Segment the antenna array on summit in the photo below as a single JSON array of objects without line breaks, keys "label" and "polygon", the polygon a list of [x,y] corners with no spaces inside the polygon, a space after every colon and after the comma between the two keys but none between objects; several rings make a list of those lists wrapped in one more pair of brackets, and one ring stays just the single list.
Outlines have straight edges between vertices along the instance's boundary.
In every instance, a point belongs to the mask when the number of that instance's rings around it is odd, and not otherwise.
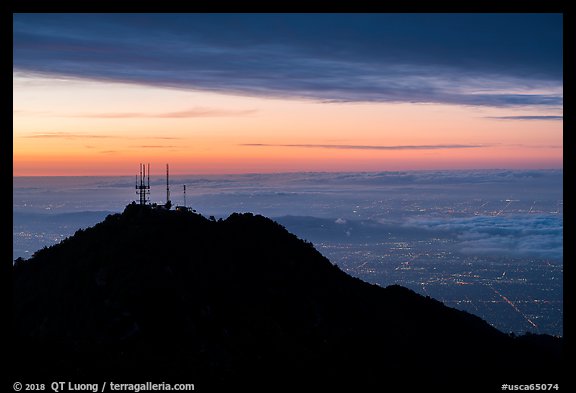
[{"label": "antenna array on summit", "polygon": [[[136,182],[135,187],[139,205],[147,205],[156,208],[162,208],[167,210],[171,209],[173,205],[170,196],[170,187],[169,164],[166,164],[166,201],[164,204],[150,203],[150,164],[145,165],[141,163],[139,170],[139,175],[136,176]],[[191,211],[195,212],[196,211],[186,206],[186,185],[184,185],[184,206],[175,206],[175,210],[180,211]]]}]

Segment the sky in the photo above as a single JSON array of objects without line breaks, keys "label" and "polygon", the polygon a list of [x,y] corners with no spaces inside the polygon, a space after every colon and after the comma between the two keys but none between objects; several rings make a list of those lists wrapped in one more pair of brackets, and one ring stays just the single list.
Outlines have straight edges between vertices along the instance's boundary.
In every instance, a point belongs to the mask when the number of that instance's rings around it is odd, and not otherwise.
[{"label": "sky", "polygon": [[140,162],[151,163],[152,173],[162,173],[167,162],[174,174],[190,174],[422,170],[427,169],[562,169],[563,156],[563,20],[561,14],[382,14],[13,14],[13,175],[129,175],[137,173]]}]

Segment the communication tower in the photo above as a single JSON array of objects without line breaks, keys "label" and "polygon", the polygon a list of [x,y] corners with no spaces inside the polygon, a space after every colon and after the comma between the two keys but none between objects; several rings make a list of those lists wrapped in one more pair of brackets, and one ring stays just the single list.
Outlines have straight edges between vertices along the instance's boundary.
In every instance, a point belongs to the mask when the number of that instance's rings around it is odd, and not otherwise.
[{"label": "communication tower", "polygon": [[183,188],[184,204],[185,209],[187,207],[186,196],[186,186],[184,183]]},{"label": "communication tower", "polygon": [[135,186],[136,190],[136,194],[139,195],[139,205],[145,205],[149,202],[150,186],[150,179],[149,175],[150,169],[150,165],[148,162],[148,171],[146,171],[146,166],[141,163],[140,166],[139,180],[136,176],[136,184]]},{"label": "communication tower", "polygon": [[169,178],[169,166],[170,165],[166,164],[166,202],[165,206],[169,211],[170,207],[171,209],[172,203],[170,199]]}]

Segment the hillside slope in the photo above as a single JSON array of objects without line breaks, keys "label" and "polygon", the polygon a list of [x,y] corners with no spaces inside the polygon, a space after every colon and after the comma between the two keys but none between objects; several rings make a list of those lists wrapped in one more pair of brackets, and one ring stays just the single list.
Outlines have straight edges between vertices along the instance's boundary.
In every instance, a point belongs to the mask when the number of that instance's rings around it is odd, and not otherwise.
[{"label": "hillside slope", "polygon": [[428,370],[555,370],[560,364],[560,339],[544,336],[530,336],[514,339],[498,331],[476,316],[450,308],[398,285],[383,288],[363,282],[344,273],[306,242],[289,233],[280,225],[264,217],[250,214],[233,214],[225,220],[215,221],[190,212],[165,211],[131,204],[120,214],[111,215],[94,227],[79,231],[59,244],[39,251],[29,260],[16,262],[13,271],[13,336],[17,349],[13,363],[16,376],[34,375],[82,377],[99,376],[119,377],[142,374],[159,377],[186,375],[189,379],[222,383],[239,378],[259,378],[270,375],[281,379],[312,376],[316,379],[361,375],[368,379],[405,368]]}]

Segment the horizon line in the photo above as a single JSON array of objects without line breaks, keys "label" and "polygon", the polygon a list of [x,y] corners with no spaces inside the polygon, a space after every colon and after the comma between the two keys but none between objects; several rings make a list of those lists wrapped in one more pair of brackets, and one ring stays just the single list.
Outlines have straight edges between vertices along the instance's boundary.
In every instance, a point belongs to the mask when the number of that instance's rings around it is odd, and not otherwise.
[{"label": "horizon line", "polygon": [[[238,172],[234,173],[230,172],[212,173],[175,173],[171,172],[169,176],[232,176],[255,175],[295,174],[310,174],[365,173],[387,173],[410,172],[462,172],[485,171],[563,171],[564,167],[554,168],[510,168],[502,167],[500,168],[469,168],[439,169],[406,169],[384,170],[374,170],[338,171],[282,171],[260,172]],[[77,175],[61,175],[57,174],[53,175],[48,174],[30,175],[12,175],[13,178],[36,177],[125,177],[134,177],[137,171],[130,174],[115,174],[117,175],[105,174]],[[165,176],[165,172],[160,172],[156,174],[151,174],[151,176]]]}]

